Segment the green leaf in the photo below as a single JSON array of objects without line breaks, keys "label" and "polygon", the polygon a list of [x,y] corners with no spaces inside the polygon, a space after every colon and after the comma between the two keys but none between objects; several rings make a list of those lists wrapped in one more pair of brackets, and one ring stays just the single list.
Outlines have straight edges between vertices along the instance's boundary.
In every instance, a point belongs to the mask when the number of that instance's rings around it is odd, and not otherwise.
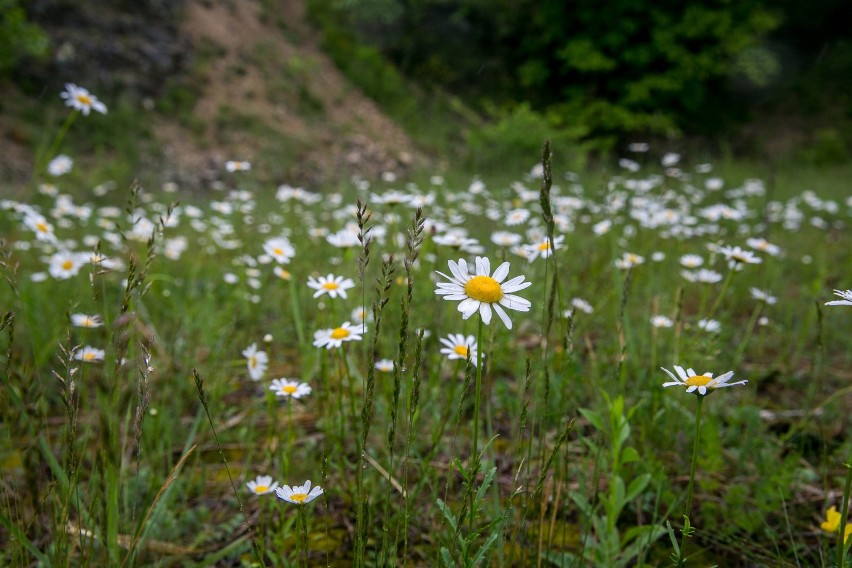
[{"label": "green leaf", "polygon": [[583,417],[591,423],[598,431],[606,433],[607,429],[604,425],[603,417],[598,413],[588,409],[584,409],[580,408],[579,411]]},{"label": "green leaf", "polygon": [[625,498],[626,502],[631,501],[644,491],[651,479],[651,474],[645,473],[636,478],[629,484]]},{"label": "green leaf", "polygon": [[622,464],[625,464],[641,460],[637,450],[632,447],[628,447],[623,450],[621,461]]},{"label": "green leaf", "polygon": [[455,533],[458,529],[458,524],[456,519],[453,514],[448,507],[441,499],[437,499],[437,505],[440,511],[441,511],[445,518],[452,528]]}]

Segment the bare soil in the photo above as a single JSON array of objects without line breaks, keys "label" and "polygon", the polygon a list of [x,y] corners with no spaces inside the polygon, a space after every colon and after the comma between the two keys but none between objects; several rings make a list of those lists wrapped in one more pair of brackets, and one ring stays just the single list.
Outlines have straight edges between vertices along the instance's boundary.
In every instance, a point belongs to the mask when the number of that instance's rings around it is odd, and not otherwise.
[{"label": "bare soil", "polygon": [[347,80],[320,47],[318,35],[307,21],[303,0],[280,0],[266,10],[256,0],[236,0],[232,2],[189,0],[181,32],[194,45],[196,77],[203,87],[192,112],[192,118],[201,128],[191,129],[165,117],[154,123],[155,136],[162,145],[170,167],[182,173],[220,169],[224,160],[247,160],[270,178],[285,176],[307,181],[336,179],[356,173],[372,177],[384,171],[402,171],[421,159],[408,136],[371,101]]}]

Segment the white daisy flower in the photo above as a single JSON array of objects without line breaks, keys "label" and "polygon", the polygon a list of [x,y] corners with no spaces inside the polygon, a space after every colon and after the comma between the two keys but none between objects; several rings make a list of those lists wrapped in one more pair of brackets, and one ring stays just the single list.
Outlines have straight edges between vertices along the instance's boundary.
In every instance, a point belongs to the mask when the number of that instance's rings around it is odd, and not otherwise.
[{"label": "white daisy flower", "polygon": [[307,479],[303,486],[294,486],[292,487],[285,485],[276,489],[276,495],[281,499],[299,505],[306,504],[325,492],[320,486],[311,487],[311,481]]},{"label": "white daisy flower", "polygon": [[719,252],[723,254],[728,263],[729,268],[740,268],[745,264],[757,264],[762,262],[762,259],[756,256],[753,252],[745,250],[738,246],[724,246],[719,248]]},{"label": "white daisy flower", "polygon": [[355,327],[348,320],[339,327],[332,329],[317,330],[314,335],[314,340],[313,345],[319,348],[324,347],[328,349],[339,347],[345,342],[352,341],[360,341],[364,332],[362,329],[363,325]]},{"label": "white daisy flower", "polygon": [[231,173],[239,171],[247,171],[251,170],[251,163],[247,161],[226,161],[225,166],[226,170]]},{"label": "white daisy flower", "polygon": [[518,208],[508,212],[505,219],[505,224],[511,226],[518,225],[523,223],[527,221],[530,217],[531,213],[528,209],[522,208]]},{"label": "white daisy flower", "polygon": [[317,298],[327,293],[331,298],[343,297],[341,298],[347,298],[346,290],[354,287],[355,285],[352,279],[341,276],[335,276],[331,273],[324,277],[322,275],[317,279],[309,275],[307,286],[317,291],[313,294],[313,298]]},{"label": "white daisy flower", "polygon": [[469,358],[476,365],[478,347],[474,335],[465,336],[461,334],[450,334],[445,338],[440,338],[440,341],[445,347],[440,350],[441,354],[446,355],[449,360],[465,360]]},{"label": "white daisy flower", "polygon": [[105,354],[104,350],[85,345],[83,348],[77,351],[73,357],[77,360],[87,362],[98,362],[103,361]]},{"label": "white daisy flower", "polygon": [[673,325],[673,321],[669,318],[665,316],[661,315],[655,315],[650,318],[651,325],[657,328],[671,328]]},{"label": "white daisy flower", "polygon": [[381,372],[392,372],[394,367],[394,362],[389,359],[383,359],[376,361],[375,366],[374,364],[375,369]]},{"label": "white daisy flower", "polygon": [[852,306],[852,290],[834,290],[835,295],[843,299],[837,300],[827,302],[825,305],[845,305]]},{"label": "white daisy flower", "polygon": [[592,314],[594,310],[592,306],[589,302],[582,298],[576,297],[571,300],[571,304],[574,308],[583,312],[587,314]]},{"label": "white daisy flower", "polygon": [[255,495],[262,495],[274,492],[278,487],[278,483],[273,481],[272,476],[257,476],[255,480],[247,482],[248,489]]},{"label": "white daisy flower", "polygon": [[633,253],[624,252],[622,258],[615,260],[615,266],[620,269],[629,269],[644,263],[645,259],[641,256]]},{"label": "white daisy flower", "polygon": [[98,315],[77,314],[73,314],[70,316],[72,325],[79,327],[90,328],[97,328],[103,326],[103,319]]},{"label": "white daisy flower", "polygon": [[62,280],[70,278],[77,275],[79,271],[86,263],[88,259],[86,255],[75,252],[67,251],[60,251],[50,256],[48,271],[53,278]]},{"label": "white daisy flower", "polygon": [[730,383],[727,381],[733,376],[734,372],[730,371],[713,379],[713,374],[709,372],[699,375],[691,368],[685,369],[679,366],[674,366],[677,376],[665,368],[661,368],[675,381],[663,383],[662,387],[679,386],[685,386],[688,394],[696,391],[701,395],[705,395],[715,389],[720,388],[747,384],[747,380]]},{"label": "white daisy flower", "polygon": [[269,239],[263,244],[264,252],[280,264],[288,264],[295,254],[295,249],[287,238],[283,237],[277,237],[275,238]]},{"label": "white daisy flower", "polygon": [[312,390],[310,385],[298,381],[282,378],[280,379],[274,379],[271,384],[270,389],[276,393],[276,396],[285,397],[290,397],[297,399],[311,394]]},{"label": "white daisy flower", "polygon": [[32,213],[25,216],[23,221],[26,227],[34,232],[37,240],[51,243],[56,242],[53,225],[48,222],[42,215],[36,213]]},{"label": "white daisy flower", "polygon": [[268,356],[266,352],[258,350],[256,344],[254,343],[242,351],[242,355],[247,359],[247,367],[250,378],[255,381],[260,380],[265,373],[268,365]]},{"label": "white daisy flower", "polygon": [[751,287],[750,290],[753,299],[764,302],[769,305],[773,305],[777,303],[777,298],[762,290],[755,287]]},{"label": "white daisy flower", "polygon": [[64,92],[60,94],[61,98],[65,99],[66,105],[80,111],[84,116],[88,116],[92,109],[102,114],[107,114],[107,107],[101,102],[85,88],[79,87],[72,83],[68,83]]},{"label": "white daisy flower", "polygon": [[525,245],[529,262],[531,262],[539,257],[546,259],[552,256],[554,250],[560,249],[565,240],[565,236],[554,236],[552,248],[550,240],[546,237],[536,243]]},{"label": "white daisy flower", "polygon": [[463,319],[467,319],[478,311],[484,324],[489,325],[494,311],[510,330],[513,324],[503,308],[524,312],[530,311],[531,303],[513,293],[531,286],[532,282],[524,282],[525,276],[519,276],[505,282],[510,266],[508,262],[503,263],[491,274],[489,258],[476,256],[476,275],[470,275],[465,259],[461,259],[457,262],[449,260],[449,266],[452,276],[448,276],[440,272],[437,273],[450,281],[448,282],[439,282],[435,293],[444,297],[445,300],[460,301],[458,309],[463,315]]},{"label": "white daisy flower", "polygon": [[716,333],[720,332],[721,328],[721,324],[718,320],[710,319],[700,319],[697,323],[699,329],[712,333]]},{"label": "white daisy flower", "polygon": [[772,256],[776,256],[780,254],[781,250],[778,246],[768,242],[766,239],[760,238],[749,238],[746,242],[747,246],[759,251],[765,252]]},{"label": "white daisy flower", "polygon": [[60,154],[51,160],[48,164],[47,168],[50,175],[55,176],[60,176],[70,172],[73,167],[73,160],[68,156],[64,154]]},{"label": "white daisy flower", "polygon": [[687,268],[698,268],[703,264],[704,260],[700,255],[692,254],[686,254],[681,256],[679,261],[681,265]]}]

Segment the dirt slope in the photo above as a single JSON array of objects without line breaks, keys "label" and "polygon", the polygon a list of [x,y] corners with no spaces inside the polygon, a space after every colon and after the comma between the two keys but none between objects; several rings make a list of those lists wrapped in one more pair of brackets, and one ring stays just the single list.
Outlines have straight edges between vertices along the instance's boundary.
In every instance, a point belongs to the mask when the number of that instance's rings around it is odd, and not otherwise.
[{"label": "dirt slope", "polygon": [[284,178],[308,181],[321,181],[359,173],[370,177],[386,170],[401,171],[420,159],[407,135],[370,100],[346,80],[320,48],[318,36],[306,20],[304,0],[207,0],[188,0],[181,32],[192,43],[194,56],[190,81],[202,86],[190,115],[179,120],[157,119],[153,128],[167,161],[166,170],[176,177],[208,177],[228,159],[251,161],[260,177],[284,182]]}]

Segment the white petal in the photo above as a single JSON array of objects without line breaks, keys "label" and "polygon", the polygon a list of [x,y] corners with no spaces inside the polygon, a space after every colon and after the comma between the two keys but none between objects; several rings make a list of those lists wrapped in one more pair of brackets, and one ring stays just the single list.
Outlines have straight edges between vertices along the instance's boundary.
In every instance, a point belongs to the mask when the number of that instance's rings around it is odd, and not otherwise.
[{"label": "white petal", "polygon": [[477,300],[471,298],[467,298],[467,299],[459,303],[458,309],[463,315],[465,320],[467,319],[480,308],[480,303],[482,303]]},{"label": "white petal", "polygon": [[500,304],[508,308],[518,311],[525,312],[530,310],[531,304],[528,300],[512,294],[509,294],[500,299]]},{"label": "white petal", "polygon": [[506,313],[499,304],[494,304],[493,307],[494,310],[503,322],[508,329],[512,330],[512,321]]},{"label": "white petal", "polygon": [[497,283],[502,283],[508,274],[509,273],[510,265],[508,262],[504,262],[496,269],[492,277]]},{"label": "white petal", "polygon": [[486,257],[476,257],[477,275],[490,276],[490,260]]},{"label": "white petal", "polygon": [[729,371],[720,376],[715,379],[715,383],[719,384],[723,384],[725,383],[732,377],[734,373],[733,371]]},{"label": "white petal", "polygon": [[479,311],[482,318],[482,322],[486,325],[490,324],[492,317],[492,313],[491,304],[485,302],[481,302]]},{"label": "white petal", "polygon": [[669,383],[662,385],[664,386],[676,384],[682,384],[683,382],[684,381],[679,381],[678,378],[672,373],[667,369],[663,368],[661,368],[663,371],[667,373],[670,377],[676,381],[678,381],[677,383]]},{"label": "white petal", "polygon": [[510,293],[519,291],[524,289],[532,285],[532,282],[523,282],[526,276],[518,276],[506,282],[501,285],[501,289],[506,293]]},{"label": "white petal", "polygon": [[674,368],[678,375],[681,379],[682,381],[686,381],[689,377],[689,375],[687,375],[685,371],[682,367],[675,365]]}]

